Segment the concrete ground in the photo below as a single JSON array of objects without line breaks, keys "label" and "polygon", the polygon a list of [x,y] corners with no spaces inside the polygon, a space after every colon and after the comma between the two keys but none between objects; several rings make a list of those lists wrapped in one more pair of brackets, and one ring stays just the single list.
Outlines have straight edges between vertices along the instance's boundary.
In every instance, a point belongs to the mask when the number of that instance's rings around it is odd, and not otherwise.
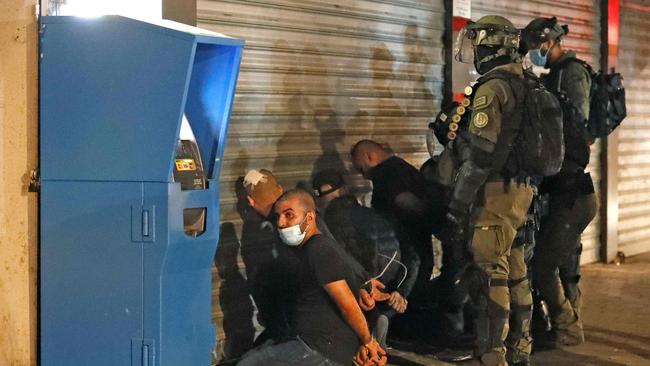
[{"label": "concrete ground", "polygon": [[[585,328],[586,344],[562,350],[539,351],[534,353],[532,359],[534,366],[650,366],[650,253],[629,258],[621,266],[600,264],[585,265],[582,270],[583,312]],[[427,346],[409,347],[396,346],[391,352],[390,364],[403,366],[432,365],[450,365],[436,360],[427,350]]]}]

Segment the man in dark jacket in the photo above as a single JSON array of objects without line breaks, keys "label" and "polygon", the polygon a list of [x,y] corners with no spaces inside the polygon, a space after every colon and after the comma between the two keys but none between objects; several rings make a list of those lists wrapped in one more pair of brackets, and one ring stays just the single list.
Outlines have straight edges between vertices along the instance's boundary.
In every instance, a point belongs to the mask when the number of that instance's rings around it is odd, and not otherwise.
[{"label": "man in dark jacket", "polygon": [[[417,272],[415,284],[409,300],[424,303],[430,300],[430,281],[433,267],[432,232],[439,230],[444,220],[444,209],[440,206],[436,206],[436,195],[432,193],[424,178],[417,169],[402,159],[394,155],[378,143],[370,140],[362,140],[355,144],[351,151],[352,162],[356,170],[360,172],[373,183],[373,189],[371,205],[379,213],[390,221],[394,222],[403,256],[412,251],[414,255],[408,266],[409,274],[415,276],[414,272]],[[419,257],[419,266],[414,265],[418,261],[415,256]]]},{"label": "man in dark jacket", "polygon": [[397,313],[402,313],[406,310],[408,297],[415,281],[417,273],[413,274],[407,273],[406,268],[413,265],[403,265],[413,260],[407,255],[402,255],[393,225],[371,208],[361,206],[353,195],[347,193],[341,172],[334,170],[323,170],[315,175],[313,182],[313,187],[326,223],[336,242],[344,248],[346,252],[356,259],[372,277],[381,281],[386,287],[384,291],[388,292],[390,297],[386,303],[377,304],[376,308],[367,314],[374,335],[381,345],[385,347],[386,335],[388,328],[389,319]]},{"label": "man in dark jacket", "polygon": [[242,211],[243,225],[241,239],[241,255],[246,267],[246,274],[252,297],[258,310],[258,320],[265,328],[256,341],[257,345],[269,339],[280,340],[289,335],[289,306],[294,300],[297,287],[296,277],[297,267],[297,258],[289,249],[279,241],[275,228],[272,206],[283,192],[283,188],[269,170],[250,170],[245,176],[242,183],[249,206]]},{"label": "man in dark jacket", "polygon": [[[371,276],[379,279],[390,289],[398,292],[399,297],[404,298],[408,297],[413,287],[416,278],[393,261],[390,266],[385,267],[394,255],[396,260],[406,263],[412,260],[409,256],[411,251],[407,248],[402,253],[393,225],[373,209],[361,206],[355,197],[347,192],[342,175],[339,171],[325,170],[316,174],[313,183],[314,189],[326,223],[336,241],[361,264]],[[398,311],[400,306],[395,306]]]},{"label": "man in dark jacket", "polygon": [[542,220],[537,244],[533,269],[535,286],[548,305],[553,324],[555,346],[576,345],[585,341],[581,317],[581,293],[578,286],[581,245],[580,240],[581,234],[595,216],[597,207],[593,183],[589,174],[584,172],[589,162],[590,151],[585,125],[589,116],[591,77],[584,64],[576,58],[576,52],[562,49],[562,37],[568,33],[568,26],[560,26],[554,18],[538,18],[529,23],[524,30],[525,40],[532,62],[551,70],[544,80],[545,86],[558,97],[563,104],[565,131],[565,158],[560,172],[556,176],[545,178],[539,190],[549,196],[549,212]]}]

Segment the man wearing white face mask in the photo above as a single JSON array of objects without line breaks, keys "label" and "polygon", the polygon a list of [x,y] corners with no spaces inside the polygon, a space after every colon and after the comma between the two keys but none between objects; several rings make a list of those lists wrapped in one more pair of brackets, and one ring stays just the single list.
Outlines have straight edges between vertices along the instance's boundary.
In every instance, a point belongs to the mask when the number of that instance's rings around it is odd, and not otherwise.
[{"label": "man wearing white face mask", "polygon": [[351,289],[360,287],[356,281],[329,238],[321,234],[316,223],[316,209],[314,199],[309,193],[299,190],[292,190],[283,194],[275,204],[278,231],[281,239],[284,243],[294,248],[300,262],[298,273],[299,285],[297,298],[293,311],[291,330],[295,339],[254,350],[248,353],[239,364],[243,366],[260,365],[348,365],[353,363],[363,365],[384,365],[387,360],[384,351],[371,336],[366,321]]},{"label": "man wearing white face mask", "polygon": [[[259,170],[250,170],[243,179],[243,185],[248,203],[258,215],[252,215],[258,220],[253,220],[252,225],[248,225],[245,219],[242,231],[242,255],[246,264],[248,277],[255,283],[255,278],[264,277],[261,282],[266,282],[266,287],[271,287],[271,291],[266,291],[271,298],[271,306],[289,298],[273,296],[277,291],[290,286],[291,280],[282,279],[283,276],[264,275],[266,266],[259,266],[260,256],[260,248],[267,247],[279,261],[274,260],[276,269],[282,274],[286,274],[293,261],[293,253],[287,253],[287,246],[280,244],[276,233],[272,233],[269,239],[269,232],[275,225],[275,214],[272,209],[274,204],[284,191],[282,186],[271,171],[264,169]],[[376,301],[384,301],[387,296],[379,291],[385,286],[379,281],[373,280],[368,283],[370,276],[359,263],[341,249],[339,252],[343,257],[344,262],[351,268],[355,276],[362,279],[363,286],[358,290],[359,304],[364,311],[370,311],[374,306]],[[270,327],[270,335],[276,339],[283,334],[282,321],[278,322],[273,319],[266,319],[274,322],[265,326]],[[317,225],[323,234],[334,239],[319,215]],[[282,312],[275,306],[270,309],[277,315]],[[260,226],[264,233],[261,238],[258,234]],[[257,304],[259,298],[264,301],[262,297],[253,295]],[[282,280],[279,284],[274,282],[273,278]],[[257,260],[247,261],[248,256]],[[263,222],[259,225],[260,218]],[[262,308],[266,304],[262,303]]]}]

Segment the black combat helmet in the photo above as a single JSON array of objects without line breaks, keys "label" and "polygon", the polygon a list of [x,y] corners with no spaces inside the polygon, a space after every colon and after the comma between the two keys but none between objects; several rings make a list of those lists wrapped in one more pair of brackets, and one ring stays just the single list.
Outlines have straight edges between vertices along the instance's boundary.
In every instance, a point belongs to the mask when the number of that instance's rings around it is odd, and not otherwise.
[{"label": "black combat helmet", "polygon": [[458,36],[456,43],[455,56],[457,61],[466,62],[473,61],[477,71],[482,74],[497,66],[519,60],[518,51],[520,40],[520,31],[507,19],[503,17],[495,15],[489,15],[481,18],[475,22],[471,22],[462,29]]},{"label": "black combat helmet", "polygon": [[569,32],[568,25],[560,25],[555,17],[547,18],[541,17],[533,20],[522,30],[522,39],[526,50],[530,50],[539,48],[541,44],[550,40],[555,41],[560,39]]}]

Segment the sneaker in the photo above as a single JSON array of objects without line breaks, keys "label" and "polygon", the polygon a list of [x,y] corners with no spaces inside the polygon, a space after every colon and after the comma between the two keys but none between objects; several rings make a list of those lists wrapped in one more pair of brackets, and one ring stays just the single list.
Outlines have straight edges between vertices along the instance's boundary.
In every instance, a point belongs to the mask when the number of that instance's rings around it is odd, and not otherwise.
[{"label": "sneaker", "polygon": [[465,361],[459,361],[458,365],[461,366],[483,366],[480,361],[476,357],[475,359],[474,357],[470,359]]},{"label": "sneaker", "polygon": [[473,358],[473,354],[472,350],[462,350],[448,349],[444,349],[444,350],[435,354],[435,358],[441,361],[446,362],[458,362],[465,361],[469,360]]}]

